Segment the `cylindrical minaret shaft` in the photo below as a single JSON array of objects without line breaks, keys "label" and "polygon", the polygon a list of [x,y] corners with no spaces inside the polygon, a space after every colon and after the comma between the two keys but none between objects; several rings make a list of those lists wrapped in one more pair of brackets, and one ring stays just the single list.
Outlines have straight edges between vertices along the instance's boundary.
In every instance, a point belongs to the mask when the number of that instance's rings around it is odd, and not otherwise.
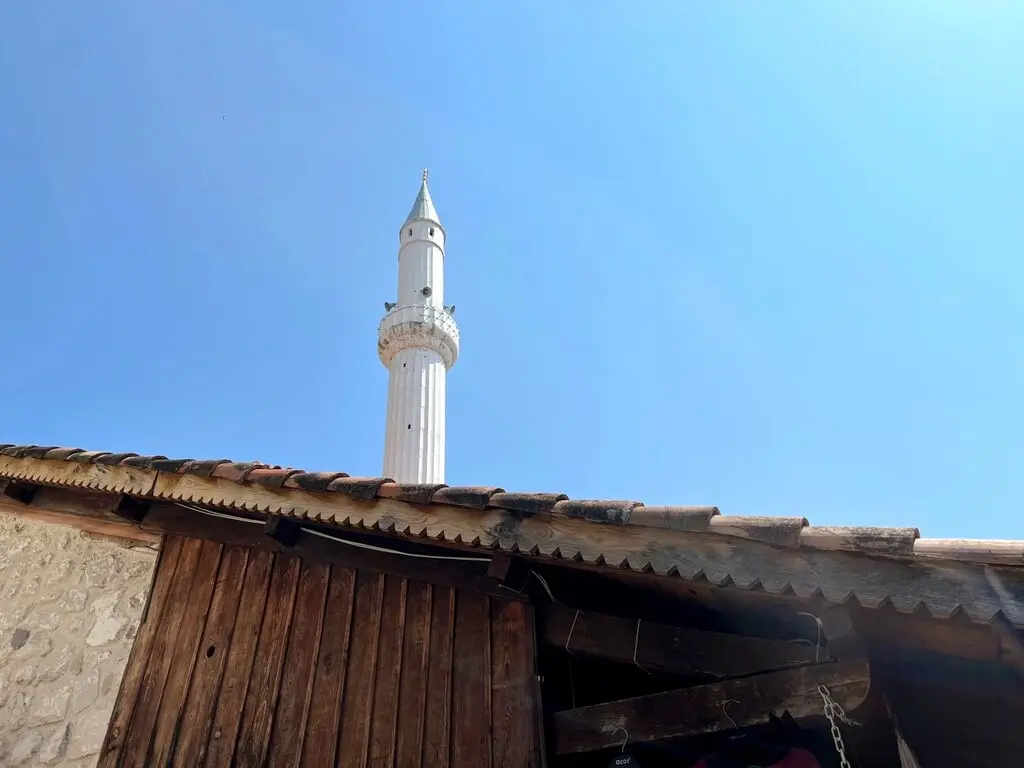
[{"label": "cylindrical minaret shaft", "polygon": [[383,475],[401,483],[445,483],[445,399],[447,370],[455,363],[459,352],[459,332],[453,316],[454,307],[445,307],[443,274],[446,236],[430,196],[425,170],[421,188],[400,233],[397,303],[385,302],[387,313],[380,324],[378,334],[378,354],[389,372]]}]

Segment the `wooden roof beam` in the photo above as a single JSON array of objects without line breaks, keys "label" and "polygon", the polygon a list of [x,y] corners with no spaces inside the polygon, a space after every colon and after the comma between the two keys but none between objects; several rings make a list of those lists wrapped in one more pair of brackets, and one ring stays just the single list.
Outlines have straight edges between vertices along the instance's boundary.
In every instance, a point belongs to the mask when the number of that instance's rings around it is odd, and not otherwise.
[{"label": "wooden roof beam", "polygon": [[[569,652],[624,663],[635,663],[645,669],[681,674],[711,675],[720,678],[730,678],[789,667],[813,664],[817,656],[815,646],[809,642],[769,640],[730,634],[691,629],[552,606],[541,610],[541,639],[544,644],[565,649]],[[823,649],[820,654],[825,657],[828,651]]]},{"label": "wooden roof beam", "polygon": [[601,750],[621,744],[623,731],[628,732],[631,744],[724,731],[768,723],[770,715],[782,716],[786,711],[796,720],[824,715],[824,703],[817,687],[824,685],[834,701],[849,713],[865,701],[870,687],[869,663],[862,660],[785,670],[707,685],[670,691],[555,713],[552,719],[552,734],[556,754],[561,755]]}]

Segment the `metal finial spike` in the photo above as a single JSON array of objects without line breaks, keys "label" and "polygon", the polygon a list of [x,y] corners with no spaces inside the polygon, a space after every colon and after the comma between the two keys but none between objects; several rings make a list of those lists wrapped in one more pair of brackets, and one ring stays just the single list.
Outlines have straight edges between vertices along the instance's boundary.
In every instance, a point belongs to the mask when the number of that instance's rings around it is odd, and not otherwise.
[{"label": "metal finial spike", "polygon": [[428,169],[424,168],[422,174],[422,179],[425,184],[428,180],[428,173],[429,173]]}]

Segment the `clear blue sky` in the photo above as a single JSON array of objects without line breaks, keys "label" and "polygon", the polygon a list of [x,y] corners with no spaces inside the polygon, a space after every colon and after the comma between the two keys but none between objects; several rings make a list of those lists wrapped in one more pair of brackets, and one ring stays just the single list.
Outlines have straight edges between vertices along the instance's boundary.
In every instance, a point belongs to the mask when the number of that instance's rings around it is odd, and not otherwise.
[{"label": "clear blue sky", "polygon": [[379,475],[387,376],[375,355],[375,326],[395,291],[397,233],[425,165],[449,239],[446,298],[458,306],[464,354],[449,377],[448,482],[660,503],[717,504],[728,514],[804,515],[821,524],[918,525],[927,536],[1024,538],[1024,45],[1024,4],[922,0],[837,2],[343,2],[36,0],[0,3],[0,283],[3,308],[0,440],[207,458],[229,458]]}]

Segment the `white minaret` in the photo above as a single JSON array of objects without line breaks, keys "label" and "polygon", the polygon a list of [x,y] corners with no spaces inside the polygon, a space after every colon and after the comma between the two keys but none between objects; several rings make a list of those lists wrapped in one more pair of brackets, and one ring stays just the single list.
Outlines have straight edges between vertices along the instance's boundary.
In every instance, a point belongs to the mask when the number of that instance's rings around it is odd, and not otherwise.
[{"label": "white minaret", "polygon": [[444,305],[444,263],[446,234],[440,222],[427,186],[428,171],[424,170],[419,193],[401,230],[398,257],[398,291],[396,303],[385,302],[386,313],[378,328],[378,353],[389,374],[383,475],[401,483],[445,483],[445,418],[446,372],[457,360],[459,349],[459,332],[453,316],[455,307]]}]

